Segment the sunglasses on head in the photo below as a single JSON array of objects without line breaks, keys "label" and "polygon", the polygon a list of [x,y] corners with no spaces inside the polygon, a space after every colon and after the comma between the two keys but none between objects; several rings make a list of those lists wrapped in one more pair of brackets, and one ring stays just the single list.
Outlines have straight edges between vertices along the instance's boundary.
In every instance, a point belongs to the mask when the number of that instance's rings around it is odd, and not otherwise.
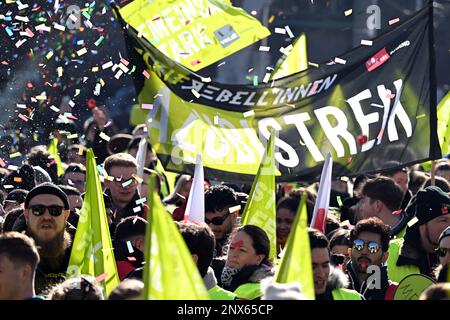
[{"label": "sunglasses on head", "polygon": [[436,254],[441,257],[445,257],[447,254],[448,253],[450,252],[450,248],[444,248],[438,247],[440,248],[435,249]]},{"label": "sunglasses on head", "polygon": [[56,205],[47,206],[41,205],[33,205],[35,206],[31,206],[30,209],[31,213],[35,216],[40,216],[44,215],[45,211],[48,210],[49,214],[54,217],[58,217],[59,216],[63,213],[64,209],[64,207]]},{"label": "sunglasses on head", "polygon": [[227,212],[226,214],[220,217],[215,217],[210,220],[209,219],[205,217],[205,222],[206,224],[221,225],[226,219],[230,214],[230,212]]},{"label": "sunglasses on head", "polygon": [[[373,241],[369,241],[368,243],[367,241],[367,247],[370,253],[373,254],[379,251],[380,247],[380,246],[377,242]],[[362,251],[366,243],[364,240],[360,239],[357,239],[353,241],[353,249],[357,250],[358,251]]]}]

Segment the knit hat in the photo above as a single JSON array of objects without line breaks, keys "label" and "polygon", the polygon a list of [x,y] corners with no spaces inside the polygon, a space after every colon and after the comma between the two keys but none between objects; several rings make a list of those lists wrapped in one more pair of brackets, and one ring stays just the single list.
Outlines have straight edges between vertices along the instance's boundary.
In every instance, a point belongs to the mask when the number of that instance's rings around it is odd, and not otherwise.
[{"label": "knit hat", "polygon": [[425,190],[421,190],[417,193],[416,208],[416,216],[418,220],[418,224],[420,225],[424,224],[433,219],[440,216],[445,215],[450,213],[450,196],[446,193],[442,191],[439,187],[433,186],[428,186]]},{"label": "knit hat", "polygon": [[37,186],[30,191],[27,196],[25,200],[25,208],[29,208],[29,203],[31,199],[40,194],[49,194],[54,195],[58,197],[63,201],[64,207],[65,210],[69,210],[69,204],[67,195],[57,186],[52,183],[46,182]]},{"label": "knit hat", "polygon": [[22,203],[25,201],[26,197],[29,192],[27,190],[21,189],[15,189],[8,193],[7,198],[6,196],[5,202]]}]

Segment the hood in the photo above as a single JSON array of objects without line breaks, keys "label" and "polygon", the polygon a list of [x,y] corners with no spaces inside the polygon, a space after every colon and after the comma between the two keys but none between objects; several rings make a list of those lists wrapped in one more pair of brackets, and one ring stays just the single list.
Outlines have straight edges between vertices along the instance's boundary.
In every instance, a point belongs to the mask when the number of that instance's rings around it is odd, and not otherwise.
[{"label": "hood", "polygon": [[332,290],[340,288],[346,288],[348,285],[348,278],[346,274],[342,271],[336,267],[330,266],[330,272],[328,280],[327,287],[328,289]]},{"label": "hood", "polygon": [[249,282],[262,282],[260,281],[269,277],[273,277],[274,275],[274,269],[269,266],[262,264],[259,268],[255,270],[251,276],[249,278]]},{"label": "hood", "polygon": [[211,267],[208,267],[207,273],[206,274],[203,278],[203,280],[207,290],[209,290],[217,285],[217,280],[215,276],[214,271]]}]

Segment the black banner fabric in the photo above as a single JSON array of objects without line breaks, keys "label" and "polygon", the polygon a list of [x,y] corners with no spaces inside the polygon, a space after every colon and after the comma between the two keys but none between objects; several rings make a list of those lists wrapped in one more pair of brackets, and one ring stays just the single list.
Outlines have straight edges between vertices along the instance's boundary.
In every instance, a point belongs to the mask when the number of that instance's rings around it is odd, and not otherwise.
[{"label": "black banner fabric", "polygon": [[[319,66],[273,81],[256,85],[231,85],[218,83],[201,77],[169,59],[142,38],[131,27],[125,28],[130,47],[140,48],[142,57],[172,92],[185,101],[190,102],[193,109],[199,106],[226,119],[229,114],[249,115],[249,128],[255,131],[255,135],[266,140],[272,127],[277,130],[275,157],[281,174],[277,181],[294,181],[317,178],[327,152],[331,153],[334,163],[333,176],[352,176],[416,163],[441,157],[437,136],[435,67],[434,63],[432,5],[430,4],[409,19],[371,41],[371,45],[362,45]],[[254,172],[231,171],[213,167],[204,162],[206,177],[224,180],[236,179],[239,173],[250,179]],[[168,169],[191,172],[192,165],[174,164],[169,144],[174,142],[164,141],[158,151]],[[178,129],[168,118],[174,130]],[[189,108],[189,102],[182,107]]]}]

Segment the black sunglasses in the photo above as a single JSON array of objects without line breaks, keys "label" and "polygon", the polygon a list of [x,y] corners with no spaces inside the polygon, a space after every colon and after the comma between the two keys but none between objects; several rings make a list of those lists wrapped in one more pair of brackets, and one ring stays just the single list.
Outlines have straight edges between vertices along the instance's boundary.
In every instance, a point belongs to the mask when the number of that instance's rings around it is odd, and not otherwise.
[{"label": "black sunglasses", "polygon": [[205,222],[206,224],[221,225],[226,219],[230,214],[232,212],[229,212],[224,215],[220,217],[215,217],[210,220],[209,219],[205,217]]},{"label": "black sunglasses", "polygon": [[447,254],[448,253],[450,252],[450,248],[444,248],[438,247],[440,248],[435,249],[436,254],[441,257],[445,257]]},{"label": "black sunglasses", "polygon": [[[369,241],[368,243],[367,241],[367,247],[370,253],[373,254],[379,251],[380,247],[380,246],[377,242],[373,241]],[[362,251],[366,243],[364,240],[360,239],[357,239],[353,241],[353,249],[357,250],[358,251]]]},{"label": "black sunglasses", "polygon": [[63,212],[64,211],[64,207],[56,205],[47,206],[41,205],[33,205],[35,206],[31,206],[30,209],[33,215],[36,216],[43,216],[46,210],[47,209],[50,215],[54,217],[56,217],[60,216]]}]

